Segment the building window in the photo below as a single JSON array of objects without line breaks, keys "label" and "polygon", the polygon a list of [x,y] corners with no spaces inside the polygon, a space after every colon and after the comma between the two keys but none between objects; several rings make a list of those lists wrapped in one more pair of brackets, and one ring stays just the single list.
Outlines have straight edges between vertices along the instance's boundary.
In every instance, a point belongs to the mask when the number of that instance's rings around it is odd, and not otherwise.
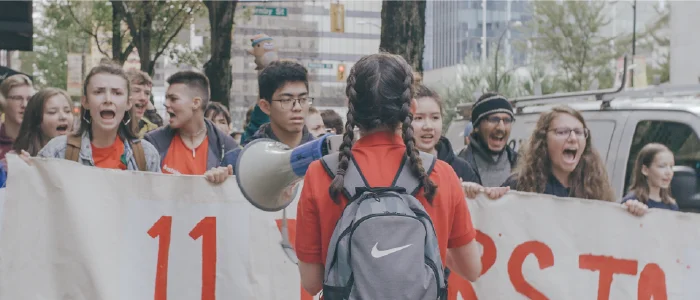
[{"label": "building window", "polygon": [[631,146],[627,165],[625,181],[625,192],[629,187],[631,176],[633,170],[636,157],[641,149],[646,145],[650,143],[659,143],[668,147],[674,155],[676,165],[681,165],[693,168],[696,172],[700,171],[700,141],[692,128],[685,124],[676,122],[664,121],[642,121],[637,124]]}]

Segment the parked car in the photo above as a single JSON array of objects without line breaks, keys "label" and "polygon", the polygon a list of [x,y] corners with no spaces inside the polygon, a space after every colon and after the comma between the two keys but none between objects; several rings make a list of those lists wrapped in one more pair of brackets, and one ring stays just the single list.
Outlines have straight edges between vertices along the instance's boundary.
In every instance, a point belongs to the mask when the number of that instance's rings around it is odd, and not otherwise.
[{"label": "parked car", "polygon": [[[512,127],[509,144],[517,151],[529,138],[541,112],[547,111],[553,106],[565,104],[581,112],[591,132],[593,146],[601,155],[606,164],[609,177],[618,198],[622,198],[629,186],[634,162],[637,154],[643,146],[649,143],[660,143],[669,147],[674,154],[676,161],[675,174],[672,184],[672,192],[682,211],[700,211],[700,140],[697,135],[700,131],[700,84],[686,86],[661,86],[643,89],[621,91],[621,89],[527,97],[513,100],[516,120]],[[453,121],[446,133],[458,153],[464,146],[462,133],[468,120],[471,104],[462,104],[457,109],[464,118]]]}]

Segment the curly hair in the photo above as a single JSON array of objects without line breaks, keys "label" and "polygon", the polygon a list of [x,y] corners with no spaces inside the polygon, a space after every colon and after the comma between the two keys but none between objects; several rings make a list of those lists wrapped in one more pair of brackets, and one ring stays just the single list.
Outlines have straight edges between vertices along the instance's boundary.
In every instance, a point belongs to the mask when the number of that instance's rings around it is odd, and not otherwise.
[{"label": "curly hair", "polygon": [[354,126],[366,131],[384,127],[391,130],[395,130],[401,127],[403,140],[406,147],[406,155],[408,156],[412,173],[418,178],[422,185],[425,197],[431,205],[438,186],[430,179],[422,165],[421,159],[413,137],[411,105],[414,91],[414,75],[410,66],[401,56],[383,53],[364,56],[352,68],[347,80],[346,94],[348,98],[348,109],[344,135],[340,150],[338,171],[331,184],[329,191],[334,202],[339,203],[339,196],[344,184],[344,176],[349,164],[354,137]]},{"label": "curly hair", "polygon": [[[566,114],[573,116],[583,124],[584,128],[587,128],[586,122],[579,112],[567,106],[558,106],[548,112],[542,113],[530,138],[523,150],[523,156],[519,161],[516,169],[517,179],[517,190],[527,192],[544,193],[548,179],[552,174],[552,163],[548,152],[547,135],[550,129],[551,122],[559,115]],[[570,197],[609,201],[615,201],[615,195],[609,181],[605,165],[596,150],[592,146],[591,137],[589,133],[580,161],[569,177]]]},{"label": "curly hair", "polygon": [[[629,191],[634,193],[639,201],[646,204],[649,199],[649,185],[646,177],[642,172],[643,166],[650,167],[657,155],[657,154],[665,152],[673,154],[667,146],[657,143],[651,143],[644,146],[640,151],[636,158],[632,175],[631,185]],[[660,193],[661,201],[666,204],[676,204],[676,200],[672,197],[671,188],[661,188]]]}]

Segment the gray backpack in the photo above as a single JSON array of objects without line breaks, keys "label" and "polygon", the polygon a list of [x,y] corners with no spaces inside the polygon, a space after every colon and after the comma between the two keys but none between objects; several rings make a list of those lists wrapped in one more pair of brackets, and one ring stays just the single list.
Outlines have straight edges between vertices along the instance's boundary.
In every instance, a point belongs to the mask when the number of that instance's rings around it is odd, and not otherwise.
[{"label": "gray backpack", "polygon": [[[370,188],[352,156],[344,180],[344,194],[350,202],[343,211],[342,215],[336,224],[328,249],[323,288],[323,296],[325,300],[394,299],[421,300],[446,299],[447,282],[445,278],[436,234],[431,220],[420,201],[413,197],[421,187],[419,180],[411,173],[408,159],[405,157],[391,187]],[[329,175],[334,177],[338,168],[338,152],[322,157],[322,163]],[[423,166],[429,175],[437,159],[432,155],[420,152]]]}]

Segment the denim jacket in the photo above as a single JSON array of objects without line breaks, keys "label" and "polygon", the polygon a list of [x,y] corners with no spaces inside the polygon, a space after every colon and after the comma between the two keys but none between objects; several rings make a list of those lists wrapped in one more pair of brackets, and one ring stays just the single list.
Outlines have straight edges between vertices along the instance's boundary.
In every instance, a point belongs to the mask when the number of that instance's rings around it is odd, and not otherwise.
[{"label": "denim jacket", "polygon": [[[67,146],[67,136],[61,135],[52,139],[41,149],[37,155],[38,157],[53,158],[60,158],[64,160]],[[160,157],[154,146],[146,140],[139,140],[143,147],[146,160],[147,170],[153,172],[161,172],[160,163]],[[88,166],[95,166],[92,154],[91,143],[88,133],[86,131],[82,136],[81,149],[79,153],[79,163]],[[124,142],[124,153],[127,160],[127,170],[139,170],[133,154],[133,151],[128,142]]]}]

